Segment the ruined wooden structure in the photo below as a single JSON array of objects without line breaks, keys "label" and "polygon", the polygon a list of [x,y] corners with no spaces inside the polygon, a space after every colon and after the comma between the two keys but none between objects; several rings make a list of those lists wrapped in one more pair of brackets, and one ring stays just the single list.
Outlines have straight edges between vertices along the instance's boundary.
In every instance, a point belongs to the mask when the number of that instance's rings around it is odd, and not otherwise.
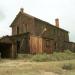
[{"label": "ruined wooden structure", "polygon": [[60,51],[64,52],[62,51],[69,49],[73,51],[74,51],[75,47],[75,43],[71,42],[69,42],[69,36],[68,31],[65,30],[60,28],[59,25],[59,19],[56,19],[55,22],[55,26],[49,23],[44,21],[32,16],[25,13],[24,14],[23,8],[22,8],[12,23],[10,27],[12,28],[12,36],[6,36],[1,38],[0,41],[0,47],[1,57],[2,57],[6,58],[4,57],[11,58],[9,57],[13,58],[17,57],[17,54],[20,53],[27,53],[25,54],[29,53],[27,54],[32,53],[32,54],[41,53],[53,53],[55,51]]}]

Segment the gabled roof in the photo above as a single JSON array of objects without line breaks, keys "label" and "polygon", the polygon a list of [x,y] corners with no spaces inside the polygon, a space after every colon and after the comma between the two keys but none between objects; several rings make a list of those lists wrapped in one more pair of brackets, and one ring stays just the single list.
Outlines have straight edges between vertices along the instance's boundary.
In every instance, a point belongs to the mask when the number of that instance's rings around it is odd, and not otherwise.
[{"label": "gabled roof", "polygon": [[27,16],[33,18],[34,18],[34,17],[26,13],[20,11],[16,16],[14,20],[11,24],[10,27],[12,27],[15,22],[19,17],[21,15]]},{"label": "gabled roof", "polygon": [[50,23],[43,20],[39,19],[35,17],[34,19],[36,19],[47,24],[48,24],[48,25],[61,30],[67,32],[68,32],[68,31],[61,28],[57,27],[52,24],[50,24]]},{"label": "gabled roof", "polygon": [[63,31],[68,32],[68,31],[61,28],[59,28],[55,26],[52,24],[50,24],[50,23],[40,19],[30,15],[26,13],[20,11],[18,14],[17,16],[16,14],[16,17],[10,26],[11,28],[13,26],[17,18],[21,15],[27,16],[33,18],[34,18],[34,21],[36,19],[49,25],[55,28],[59,29]]}]

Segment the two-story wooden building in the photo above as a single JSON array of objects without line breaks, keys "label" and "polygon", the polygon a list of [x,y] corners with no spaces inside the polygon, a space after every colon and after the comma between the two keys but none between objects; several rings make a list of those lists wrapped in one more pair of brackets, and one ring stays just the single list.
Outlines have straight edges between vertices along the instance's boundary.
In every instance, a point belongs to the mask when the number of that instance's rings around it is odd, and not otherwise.
[{"label": "two-story wooden building", "polygon": [[70,45],[72,45],[69,41],[69,36],[68,31],[65,30],[60,28],[59,25],[59,19],[55,19],[55,26],[49,23],[39,19],[28,14],[24,13],[23,9],[22,7],[20,11],[10,26],[12,29],[12,36],[5,36],[0,39],[0,47],[1,57],[16,57],[18,53],[29,53],[27,54],[32,53],[32,54],[41,53],[51,53],[55,51],[63,51],[69,49],[73,49],[74,52],[75,46],[74,42],[73,44],[73,48],[71,48],[72,46]]}]

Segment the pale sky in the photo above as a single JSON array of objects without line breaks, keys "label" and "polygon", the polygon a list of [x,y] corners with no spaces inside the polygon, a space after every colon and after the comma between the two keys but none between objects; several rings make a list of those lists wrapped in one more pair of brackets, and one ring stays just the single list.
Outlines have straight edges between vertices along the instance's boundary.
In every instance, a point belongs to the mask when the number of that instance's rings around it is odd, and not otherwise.
[{"label": "pale sky", "polygon": [[70,41],[74,41],[75,43],[75,27],[74,29],[75,25],[75,0],[0,0],[0,37],[3,36],[7,35],[11,35],[11,28],[9,27],[14,19],[16,15],[17,15],[20,10],[20,8],[24,8],[24,12],[25,12],[31,15],[41,19],[48,22],[52,24],[55,24],[55,18],[59,18],[60,22],[60,28],[62,28],[70,32],[69,34],[70,38]]}]

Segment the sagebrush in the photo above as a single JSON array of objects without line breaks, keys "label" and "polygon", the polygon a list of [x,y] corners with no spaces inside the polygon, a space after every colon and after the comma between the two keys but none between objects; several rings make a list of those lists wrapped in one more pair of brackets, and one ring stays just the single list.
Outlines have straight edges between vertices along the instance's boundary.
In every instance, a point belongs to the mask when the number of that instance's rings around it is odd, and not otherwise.
[{"label": "sagebrush", "polygon": [[37,62],[41,61],[39,62],[46,61],[55,61],[68,60],[75,59],[75,53],[74,53],[69,50],[65,50],[64,52],[55,52],[52,54],[45,54],[47,53],[39,54],[33,54],[35,55],[31,54],[19,54],[18,57],[20,59],[29,59],[31,61],[39,61]]}]

